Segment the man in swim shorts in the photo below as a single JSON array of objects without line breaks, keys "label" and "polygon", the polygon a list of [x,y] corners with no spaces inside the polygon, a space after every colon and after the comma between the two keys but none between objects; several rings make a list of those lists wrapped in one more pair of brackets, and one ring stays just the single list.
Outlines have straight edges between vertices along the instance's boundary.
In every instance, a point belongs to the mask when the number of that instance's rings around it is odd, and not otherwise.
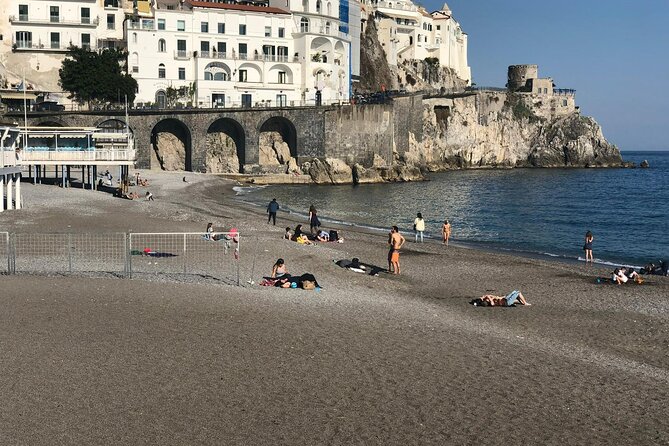
[{"label": "man in swim shorts", "polygon": [[397,226],[393,226],[390,233],[388,242],[390,247],[388,256],[389,266],[389,272],[394,274],[399,275],[400,273],[399,251],[405,242],[405,238],[401,235]]}]

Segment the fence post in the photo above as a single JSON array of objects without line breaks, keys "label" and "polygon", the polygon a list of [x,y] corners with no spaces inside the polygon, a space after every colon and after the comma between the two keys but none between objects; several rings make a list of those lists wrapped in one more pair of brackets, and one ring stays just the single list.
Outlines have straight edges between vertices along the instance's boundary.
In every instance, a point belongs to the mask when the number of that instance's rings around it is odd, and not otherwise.
[{"label": "fence post", "polygon": [[133,272],[132,265],[132,233],[128,233],[127,235],[128,243],[128,270],[129,278],[132,279],[132,270]]},{"label": "fence post", "polygon": [[183,273],[186,274],[187,270],[186,247],[186,239],[187,237],[185,233],[183,235]]},{"label": "fence post", "polygon": [[128,234],[124,233],[123,232],[124,246],[124,254],[125,252],[124,260],[124,276],[128,276],[129,272],[129,264],[130,254],[128,240]]},{"label": "fence post", "polygon": [[71,275],[72,271],[72,234],[68,232],[68,262],[69,272]]}]

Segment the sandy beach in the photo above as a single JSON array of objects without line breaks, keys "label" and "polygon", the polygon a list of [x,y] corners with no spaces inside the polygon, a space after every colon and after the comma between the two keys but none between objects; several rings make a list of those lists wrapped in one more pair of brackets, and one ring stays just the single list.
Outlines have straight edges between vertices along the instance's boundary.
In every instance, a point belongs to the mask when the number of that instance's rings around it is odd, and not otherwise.
[{"label": "sandy beach", "polygon": [[[203,231],[209,221],[220,231],[236,226],[242,235],[241,276],[245,286],[237,287],[193,278],[191,283],[99,277],[22,275],[0,276],[0,336],[3,403],[0,408],[3,444],[343,444],[503,444],[646,445],[669,444],[669,279],[654,276],[641,285],[614,286],[594,283],[597,276],[607,276],[610,268],[524,258],[434,243],[414,244],[409,236],[401,257],[402,276],[357,274],[337,267],[332,260],[357,257],[363,262],[386,267],[386,235],[339,228],[346,242],[304,246],[281,239],[285,228],[297,223],[281,212],[276,226],[267,225],[265,211],[234,200],[233,181],[214,176],[177,173],[142,171],[146,179],[155,198],[154,202],[121,200],[105,193],[23,183],[25,210],[0,213],[0,231],[46,233],[50,232]],[[259,282],[279,256],[285,259],[291,274],[313,273],[324,288],[319,292],[261,287],[245,281]],[[489,293],[502,295],[520,289],[533,306],[512,308],[482,308],[469,305],[471,299]]]}]

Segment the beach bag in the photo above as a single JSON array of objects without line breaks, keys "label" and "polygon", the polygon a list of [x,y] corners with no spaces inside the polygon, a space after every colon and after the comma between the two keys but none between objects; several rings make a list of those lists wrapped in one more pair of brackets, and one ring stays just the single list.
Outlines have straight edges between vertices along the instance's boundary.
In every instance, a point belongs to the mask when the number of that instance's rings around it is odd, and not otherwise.
[{"label": "beach bag", "polygon": [[315,288],[316,287],[314,282],[309,280],[305,280],[303,281],[302,282],[302,288],[305,290],[314,290]]},{"label": "beach bag", "polygon": [[329,240],[332,241],[337,241],[338,239],[338,232],[335,230],[330,230],[329,233]]}]

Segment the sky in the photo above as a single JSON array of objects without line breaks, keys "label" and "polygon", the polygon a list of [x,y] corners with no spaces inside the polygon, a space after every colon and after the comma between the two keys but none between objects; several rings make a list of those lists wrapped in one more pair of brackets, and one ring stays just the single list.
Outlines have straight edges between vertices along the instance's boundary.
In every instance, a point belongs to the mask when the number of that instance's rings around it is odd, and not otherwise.
[{"label": "sky", "polygon": [[[594,117],[602,126],[605,137],[622,150],[669,150],[669,0],[558,0],[554,1],[504,0],[448,0],[448,4],[455,18],[469,37],[469,59],[473,80],[478,86],[505,86],[508,64],[539,64],[539,77],[551,77],[558,88],[572,88],[577,90],[576,100],[582,114]],[[443,0],[424,0],[418,2],[431,12],[442,8]]]}]

